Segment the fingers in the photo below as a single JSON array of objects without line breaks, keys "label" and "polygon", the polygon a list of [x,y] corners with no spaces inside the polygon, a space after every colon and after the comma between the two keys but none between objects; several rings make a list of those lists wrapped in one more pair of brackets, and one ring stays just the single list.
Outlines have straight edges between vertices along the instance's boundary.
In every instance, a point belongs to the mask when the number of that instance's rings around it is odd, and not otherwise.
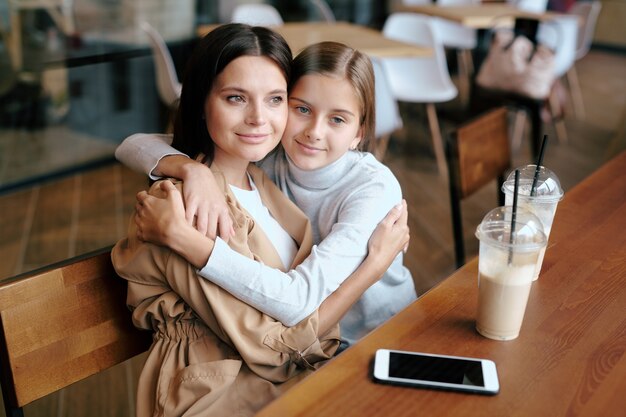
[{"label": "fingers", "polygon": [[174,185],[171,181],[167,180],[165,180],[160,182],[160,189],[168,193],[173,191],[177,191],[176,187]]},{"label": "fingers", "polygon": [[207,227],[204,234],[208,237],[212,239],[215,239],[218,227],[218,214],[213,211],[211,211],[208,215],[208,222]]},{"label": "fingers", "polygon": [[196,223],[195,227],[200,233],[204,235],[209,236],[210,225],[211,223],[210,214],[204,210],[196,209],[195,213]]},{"label": "fingers", "polygon": [[234,235],[233,223],[231,218],[228,212],[222,213],[219,217],[219,234],[222,239],[226,242],[228,242],[230,238]]},{"label": "fingers", "polygon": [[137,203],[141,205],[146,198],[148,197],[148,193],[144,190],[137,193],[136,196]]},{"label": "fingers", "polygon": [[396,221],[403,224],[408,224],[408,210],[406,200],[403,199],[401,203],[402,209],[401,207],[401,212],[399,217]]}]

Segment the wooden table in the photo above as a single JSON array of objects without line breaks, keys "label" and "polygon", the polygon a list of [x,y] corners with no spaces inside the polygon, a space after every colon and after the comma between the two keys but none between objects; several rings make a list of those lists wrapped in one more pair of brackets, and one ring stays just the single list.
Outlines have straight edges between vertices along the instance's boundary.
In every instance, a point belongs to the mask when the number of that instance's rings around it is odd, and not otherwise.
[{"label": "wooden table", "polygon": [[[477,259],[473,260],[352,347],[341,354],[261,411],[258,416],[268,417],[281,416],[394,416],[624,416],[623,400],[626,388],[626,151],[566,193],[558,208],[539,280],[534,283],[521,332],[517,339],[506,342],[490,340],[479,335],[474,329],[477,300]],[[371,364],[376,348],[386,348],[488,358],[497,363],[501,389],[495,397],[376,384],[371,377]]]},{"label": "wooden table", "polygon": [[[286,23],[280,26],[273,26],[270,28],[283,35],[295,55],[305,47],[311,44],[324,41],[337,41],[348,45],[371,56],[379,57],[416,56],[431,56],[433,51],[429,48],[413,45],[387,38],[379,31],[364,26],[342,22],[333,23],[311,22],[299,22],[295,23]],[[197,34],[202,37],[218,25],[203,25],[198,28]]]},{"label": "wooden table", "polygon": [[553,12],[535,13],[524,11],[507,4],[499,3],[484,3],[475,5],[455,5],[442,7],[434,4],[430,5],[402,6],[401,10],[407,12],[419,13],[442,18],[463,24],[465,26],[477,29],[487,29],[496,25],[500,27],[512,27],[514,23],[515,18],[522,17],[532,18],[540,20],[548,20],[559,14]]}]

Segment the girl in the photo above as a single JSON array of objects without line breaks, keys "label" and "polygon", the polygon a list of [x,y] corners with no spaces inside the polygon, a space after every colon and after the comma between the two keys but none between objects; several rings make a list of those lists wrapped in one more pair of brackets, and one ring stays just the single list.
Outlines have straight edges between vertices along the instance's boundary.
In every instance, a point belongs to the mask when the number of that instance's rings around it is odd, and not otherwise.
[{"label": "girl", "polygon": [[[162,227],[168,233],[171,249],[187,255],[188,262],[170,249],[140,241],[135,221],[131,221],[128,236],[117,243],[112,252],[112,260],[118,274],[128,281],[127,303],[132,310],[134,325],[154,333],[152,344],[139,380],[136,411],[138,416],[251,415],[286,387],[334,353],[338,345],[337,321],[364,289],[382,274],[401,247],[408,239],[405,210],[395,210],[373,237],[370,245],[373,255],[368,257],[342,288],[297,325],[289,328],[234,297],[214,284],[197,276],[195,268],[205,264],[215,243],[185,222],[183,203],[175,186],[169,180],[154,184],[149,193],[159,196],[137,214],[138,221],[153,208],[172,214],[163,220]],[[174,127],[174,145],[194,157],[201,157],[209,164],[234,223],[230,246],[244,257],[256,259],[278,269],[293,268],[310,252],[311,232],[308,220],[251,161],[259,160],[275,147],[284,131],[287,115],[287,80],[290,74],[291,52],[281,37],[267,29],[234,24],[221,26],[202,39],[189,61]],[[272,240],[268,239],[263,230],[271,230]],[[189,248],[203,249],[192,253]]]},{"label": "girl", "polygon": [[[355,271],[367,254],[367,240],[378,223],[392,207],[401,200],[400,187],[393,174],[370,154],[356,151],[357,145],[364,149],[374,133],[374,79],[371,63],[366,56],[344,45],[332,42],[325,42],[305,48],[294,60],[289,100],[289,116],[281,148],[263,160],[259,165],[306,214],[312,222],[315,246],[310,256],[296,268],[286,273],[243,257],[229,250],[223,239],[217,239],[212,255],[199,273],[239,298],[287,325],[293,325],[309,315]],[[402,263],[400,253],[380,281],[376,282],[350,310],[341,321],[342,341],[350,344],[416,299],[412,277]],[[186,201],[216,201],[212,196],[197,198],[213,187],[210,172],[189,158],[178,156],[161,157],[177,153],[165,145],[166,135],[134,135],[124,141],[115,154],[126,165],[149,172],[156,166],[156,172],[182,178],[191,185],[185,192]],[[145,218],[141,227],[155,230],[154,235],[158,237],[157,216]],[[221,227],[221,236],[228,236],[228,227]],[[188,218],[193,218],[193,209],[187,209]],[[146,195],[138,195],[139,201],[146,201]],[[209,223],[214,224],[219,216],[215,215]],[[210,233],[216,229],[208,227]]]}]

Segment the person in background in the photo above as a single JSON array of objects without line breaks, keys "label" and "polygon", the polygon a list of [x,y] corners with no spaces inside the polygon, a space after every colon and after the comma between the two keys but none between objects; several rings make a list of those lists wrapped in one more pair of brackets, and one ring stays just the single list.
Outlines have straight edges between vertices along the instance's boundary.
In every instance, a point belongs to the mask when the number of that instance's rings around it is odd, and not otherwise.
[{"label": "person in background", "polygon": [[[342,287],[296,325],[289,327],[255,309],[196,273],[216,248],[215,242],[186,221],[184,204],[179,189],[188,185],[165,180],[155,183],[150,190],[152,199],[139,203],[126,238],[119,241],[112,250],[112,261],[117,273],[128,282],[127,304],[133,312],[133,321],[136,326],[153,332],[153,341],[139,379],[136,411],[138,416],[251,415],[277,395],[333,355],[339,344],[337,322],[364,290],[379,278],[408,239],[405,206],[393,209],[370,239],[370,254]],[[251,161],[258,161],[275,147],[284,131],[287,115],[287,83],[291,69],[291,53],[283,38],[268,29],[237,24],[220,26],[200,41],[189,62],[174,126],[174,145],[210,168],[214,180],[226,205],[233,224],[228,246],[246,259],[254,259],[279,270],[294,268],[309,254],[311,247],[310,222]],[[150,231],[141,226],[143,219],[155,213],[166,213],[160,226],[168,237],[168,247],[145,242],[151,238]]]},{"label": "person in background", "polygon": [[[126,139],[117,149],[116,157],[131,168],[153,174],[182,178],[190,186],[184,189],[188,221],[196,223],[201,231],[213,236],[220,230],[213,253],[199,274],[227,290],[237,297],[287,325],[294,325],[310,314],[356,270],[368,253],[367,241],[376,226],[392,207],[402,200],[399,183],[389,169],[375,159],[370,153],[362,152],[374,138],[375,105],[373,68],[367,56],[343,44],[332,42],[324,42],[307,47],[295,58],[289,90],[289,115],[281,146],[258,164],[292,201],[305,212],[313,224],[314,247],[311,254],[298,267],[286,272],[246,258],[229,249],[225,242],[229,237],[229,220],[221,203],[211,172],[200,164],[168,146],[169,135],[136,134]],[[345,348],[416,299],[414,284],[410,273],[403,263],[403,253],[398,255],[382,278],[367,290],[341,321],[341,336]],[[158,224],[159,220],[156,215],[143,225]]]}]

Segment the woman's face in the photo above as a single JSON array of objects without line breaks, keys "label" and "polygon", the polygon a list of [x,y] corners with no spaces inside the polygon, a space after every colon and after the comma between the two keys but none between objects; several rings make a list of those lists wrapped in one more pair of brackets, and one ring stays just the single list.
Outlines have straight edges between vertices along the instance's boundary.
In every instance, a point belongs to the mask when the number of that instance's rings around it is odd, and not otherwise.
[{"label": "woman's face", "polygon": [[282,144],[287,154],[297,167],[306,170],[312,170],[326,166],[337,160],[350,149],[356,147],[362,138],[361,117],[361,106],[352,86],[348,81],[342,78],[317,74],[309,74],[301,77],[293,87],[289,99],[289,118],[282,140]]},{"label": "woman's face", "polygon": [[270,58],[254,56],[242,56],[229,63],[217,77],[205,101],[204,111],[207,129],[215,144],[215,153],[213,162],[221,166],[241,166],[264,158],[278,143],[284,131],[287,119],[287,82],[279,67]]}]

